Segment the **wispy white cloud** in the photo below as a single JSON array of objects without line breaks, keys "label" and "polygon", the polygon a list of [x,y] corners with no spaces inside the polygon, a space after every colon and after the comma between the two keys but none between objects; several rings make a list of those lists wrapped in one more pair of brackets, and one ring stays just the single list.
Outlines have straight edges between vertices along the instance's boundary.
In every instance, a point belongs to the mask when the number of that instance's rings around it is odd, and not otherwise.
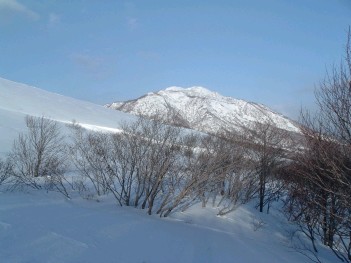
[{"label": "wispy white cloud", "polygon": [[0,0],[0,11],[3,10],[8,12],[8,11],[17,13],[22,14],[30,18],[35,20],[40,18],[39,14],[33,11],[24,5],[15,0]]}]

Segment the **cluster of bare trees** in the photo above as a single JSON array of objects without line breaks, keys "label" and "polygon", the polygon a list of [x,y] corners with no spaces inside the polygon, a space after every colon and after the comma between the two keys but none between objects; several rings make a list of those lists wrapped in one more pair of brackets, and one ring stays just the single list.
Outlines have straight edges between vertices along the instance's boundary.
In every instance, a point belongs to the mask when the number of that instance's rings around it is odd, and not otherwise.
[{"label": "cluster of bare trees", "polygon": [[[120,205],[134,206],[148,209],[148,213],[151,214],[155,206],[155,201],[160,202],[158,210],[158,214],[161,207],[168,203],[175,183],[178,163],[179,159],[180,147],[179,137],[180,129],[169,126],[166,126],[156,121],[149,121],[141,118],[136,122],[128,125],[124,125],[123,132],[114,134],[100,133],[91,133],[77,126],[74,127],[74,132],[73,143],[70,149],[74,164],[78,170],[82,178],[81,184],[87,185],[86,190],[89,184],[93,186],[92,191],[99,195],[108,193],[112,193]],[[90,182],[86,184],[85,180]]]},{"label": "cluster of bare trees", "polygon": [[346,63],[342,63],[339,68],[334,67],[328,74],[315,93],[318,107],[318,111],[315,115],[305,111],[301,115],[301,122],[303,126],[304,141],[302,149],[290,157],[291,161],[286,168],[286,182],[287,196],[285,210],[290,219],[296,223],[304,234],[311,240],[313,253],[317,253],[316,241],[319,240],[329,247],[341,261],[351,262],[351,60],[350,31],[349,33],[345,59]]},{"label": "cluster of bare trees", "polygon": [[185,209],[196,201],[201,201],[204,207],[211,199],[211,204],[220,207],[219,213],[223,214],[232,211],[238,203],[248,201],[255,192],[253,178],[248,166],[248,159],[245,155],[244,147],[233,141],[221,139],[211,136],[190,133],[179,128],[165,125],[158,121],[141,118],[134,123],[124,125],[121,133],[112,134],[100,133],[92,133],[81,128],[77,125],[73,125],[73,143],[70,148],[70,153],[75,166],[82,178],[78,183],[86,193],[100,195],[108,193],[112,193],[119,205],[135,206],[147,210],[149,214],[156,213],[162,216],[167,216],[176,209]]},{"label": "cluster of bare trees", "polygon": [[[132,206],[147,210],[148,214],[155,213],[165,217],[175,210],[185,209],[198,200],[205,206],[209,203],[218,207],[218,214],[229,213],[239,205],[259,195],[260,210],[271,201],[275,193],[268,194],[274,187],[269,183],[274,181],[271,176],[281,158],[281,138],[273,140],[279,134],[271,124],[259,125],[247,130],[247,138],[235,135],[218,137],[190,132],[180,128],[166,125],[157,120],[149,120],[141,118],[132,123],[122,125],[122,133],[106,133],[89,131],[76,124],[70,125],[71,134],[70,138],[62,136],[57,122],[45,118],[27,117],[26,124],[28,129],[27,133],[21,133],[14,142],[13,148],[6,161],[0,162],[1,182],[10,182],[11,189],[22,189],[28,186],[38,189],[55,190],[69,197],[71,191],[78,191],[85,197],[91,197],[112,194],[119,205]],[[68,170],[74,170],[74,176],[67,176]]]},{"label": "cluster of bare trees", "polygon": [[276,127],[273,122],[268,120],[262,123],[257,122],[245,129],[242,135],[242,142],[249,151],[251,165],[251,169],[255,176],[256,192],[258,200],[258,207],[260,212],[263,212],[264,207],[267,206],[267,212],[268,214],[271,202],[278,200],[282,192],[283,186],[282,182],[280,178],[283,167],[287,160],[289,153],[294,146],[291,135],[288,131]]}]

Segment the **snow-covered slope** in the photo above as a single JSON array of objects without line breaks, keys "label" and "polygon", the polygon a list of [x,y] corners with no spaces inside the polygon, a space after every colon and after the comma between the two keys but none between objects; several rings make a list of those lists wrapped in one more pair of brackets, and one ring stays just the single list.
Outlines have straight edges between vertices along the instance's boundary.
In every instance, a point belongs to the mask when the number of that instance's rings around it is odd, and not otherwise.
[{"label": "snow-covered slope", "polygon": [[114,129],[118,129],[121,122],[133,120],[133,116],[125,113],[105,108],[105,107],[91,103],[82,101],[45,91],[37,88],[0,78],[0,151],[0,155],[8,152],[12,144],[13,140],[19,132],[25,130],[24,117],[28,115],[40,117],[42,116],[66,123],[72,122],[74,120],[78,122],[87,128],[105,130]]},{"label": "snow-covered slope", "polygon": [[181,88],[179,87],[171,87],[161,91],[150,93],[137,99],[124,102],[117,102],[107,105],[107,107],[138,115],[147,116],[159,115],[164,118],[171,116],[171,120],[176,124],[181,125],[208,133],[215,133],[223,129],[232,130],[238,130],[240,127],[249,125],[253,122],[259,122],[270,121],[279,128],[294,132],[300,132],[296,123],[281,115],[271,110],[264,105],[222,96],[215,92],[210,91],[202,87]]},{"label": "snow-covered slope", "polygon": [[[170,218],[162,219],[156,216],[147,216],[145,211],[129,207],[119,207],[113,202],[113,198],[101,199],[97,202],[75,198],[67,200],[55,193],[42,191],[31,191],[26,193],[0,193],[0,254],[1,262],[10,263],[23,263],[27,262],[44,263],[48,262],[83,263],[94,263],[98,262],[111,263],[164,263],[233,263],[304,263],[313,262],[289,247],[289,240],[288,229],[281,217],[270,214],[258,214],[257,210],[245,206],[226,216],[216,216],[216,210],[212,208],[201,208],[200,204],[183,213],[176,213]],[[332,254],[319,246],[321,262],[326,263],[336,262]],[[264,222],[259,229],[255,229],[255,222]]]}]

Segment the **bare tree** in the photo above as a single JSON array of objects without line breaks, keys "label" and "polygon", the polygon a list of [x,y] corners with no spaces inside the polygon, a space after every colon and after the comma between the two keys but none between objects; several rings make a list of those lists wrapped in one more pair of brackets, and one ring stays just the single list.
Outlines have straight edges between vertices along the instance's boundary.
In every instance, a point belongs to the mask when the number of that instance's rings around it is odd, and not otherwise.
[{"label": "bare tree", "polygon": [[280,166],[285,161],[287,149],[292,145],[288,131],[276,127],[271,120],[263,123],[257,122],[250,126],[243,128],[243,134],[241,138],[242,142],[248,150],[248,155],[251,162],[251,168],[254,172],[253,174],[257,176],[257,190],[259,201],[258,206],[261,213],[265,205],[270,203],[275,198],[282,186],[279,183],[275,176]]},{"label": "bare tree", "polygon": [[[98,195],[112,193],[120,205],[132,205],[144,209],[148,209],[148,214],[152,214],[156,203],[161,206],[165,206],[172,196],[173,183],[176,172],[175,166],[180,148],[179,139],[179,135],[180,129],[165,125],[156,120],[149,120],[141,118],[132,123],[122,125],[123,132],[114,134],[94,133],[89,133],[78,127],[74,127],[74,137],[71,152],[75,164],[82,177],[87,179],[91,184]],[[86,189],[90,187],[82,187]],[[157,211],[161,211],[159,207]]]},{"label": "bare tree", "polygon": [[305,234],[314,242],[315,237],[319,237],[324,244],[330,248],[341,261],[351,262],[351,158],[351,51],[350,47],[351,33],[349,28],[345,60],[339,67],[332,67],[315,92],[318,110],[314,115],[305,110],[301,114],[301,121],[305,140],[304,147],[294,157],[292,165],[292,175],[288,187],[288,206],[289,214],[293,216],[293,220],[303,229],[308,230]]},{"label": "bare tree", "polygon": [[196,155],[195,152],[198,148],[199,144],[199,136],[193,133],[183,136],[181,139],[180,157],[178,161],[175,165],[174,171],[169,179],[168,189],[172,195],[167,201],[168,202],[163,202],[160,208],[157,212],[161,216],[167,217],[168,215],[176,209],[184,210],[189,207],[198,196],[195,192],[199,184],[206,180],[205,176],[201,177],[197,176],[198,169],[196,169],[194,164],[196,159]]},{"label": "bare tree", "polygon": [[85,197],[91,197],[95,195],[99,196],[105,194],[109,191],[106,178],[108,178],[106,168],[103,161],[107,157],[109,148],[108,135],[103,133],[87,131],[75,123],[69,126],[72,131],[72,142],[69,148],[70,155],[73,163],[82,178],[74,183],[80,189],[85,191],[80,192]]},{"label": "bare tree", "polygon": [[[203,206],[212,198],[212,205],[216,205],[220,209],[219,214],[224,214],[230,212],[236,208],[238,201],[243,202],[246,200],[247,194],[251,189],[248,182],[250,180],[245,170],[246,166],[245,151],[241,145],[227,138],[221,138],[213,136],[208,136],[202,139],[201,148],[202,150],[198,156],[201,168],[196,168],[204,174],[205,174],[207,179],[199,187]],[[217,197],[218,202],[215,201]]]},{"label": "bare tree", "polygon": [[6,184],[9,181],[11,169],[12,169],[11,164],[9,161],[10,160],[4,160],[0,159],[0,185]]},{"label": "bare tree", "polygon": [[176,187],[172,200],[165,208],[162,212],[166,216],[176,208],[184,210],[195,202],[193,201],[201,201],[203,207],[207,205],[210,200],[212,205],[219,209],[218,215],[223,215],[232,211],[236,208],[238,203],[246,202],[252,190],[250,179],[245,170],[246,167],[244,155],[245,151],[240,145],[230,140],[207,135],[192,134],[183,138],[182,149],[183,150],[178,172]]},{"label": "bare tree", "polygon": [[[180,129],[170,126],[165,125],[156,120],[145,120],[144,118],[139,129],[140,133],[138,137],[142,138],[140,146],[145,149],[143,161],[140,165],[139,172],[143,177],[143,182],[144,194],[142,200],[141,208],[145,208],[148,207],[148,213],[151,214],[156,198],[163,193],[168,193],[167,185],[168,186],[167,182],[175,164],[177,159],[177,154],[180,148],[179,141],[179,137]],[[163,194],[163,198],[169,198],[167,194]]]},{"label": "bare tree", "polygon": [[343,254],[345,251],[348,255],[349,246],[350,214],[349,198],[350,188],[344,185],[344,177],[349,173],[346,168],[349,162],[348,157],[344,156],[342,150],[342,145],[336,140],[324,132],[323,126],[326,125],[320,115],[312,120],[305,114],[304,119],[309,128],[306,127],[303,131],[305,135],[305,143],[302,151],[296,153],[293,157],[292,161],[288,167],[290,176],[285,177],[289,181],[286,185],[288,192],[285,208],[290,220],[296,223],[300,229],[311,241],[315,252],[317,252],[315,244],[316,239],[320,238],[324,245],[330,247],[335,254],[343,261],[348,259]]},{"label": "bare tree", "polygon": [[39,189],[43,185],[39,182],[44,182],[46,187],[57,190],[67,196],[68,196],[64,183],[64,174],[66,170],[66,159],[64,139],[60,132],[57,122],[43,117],[35,117],[27,116],[25,120],[28,131],[29,132],[20,134],[13,144],[13,148],[9,156],[12,168],[12,174],[16,182],[14,187],[27,185]]}]

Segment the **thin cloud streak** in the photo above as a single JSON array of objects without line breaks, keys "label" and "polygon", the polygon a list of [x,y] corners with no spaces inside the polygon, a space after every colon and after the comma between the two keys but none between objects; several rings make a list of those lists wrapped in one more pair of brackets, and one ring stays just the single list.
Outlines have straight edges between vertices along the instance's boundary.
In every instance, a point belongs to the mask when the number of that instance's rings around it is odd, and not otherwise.
[{"label": "thin cloud streak", "polygon": [[29,9],[29,8],[15,0],[0,0],[0,11],[3,10],[8,12],[8,11],[17,13],[22,14],[34,20],[36,20],[40,18],[39,14]]}]

